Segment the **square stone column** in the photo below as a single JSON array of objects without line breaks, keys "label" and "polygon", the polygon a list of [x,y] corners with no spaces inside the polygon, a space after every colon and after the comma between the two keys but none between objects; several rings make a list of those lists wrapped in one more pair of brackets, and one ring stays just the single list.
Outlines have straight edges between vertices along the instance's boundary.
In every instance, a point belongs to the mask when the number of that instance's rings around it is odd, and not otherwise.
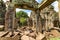
[{"label": "square stone column", "polygon": [[6,12],[5,17],[5,31],[9,30],[8,29],[8,19],[9,15],[7,10]]},{"label": "square stone column", "polygon": [[10,31],[8,30],[13,31],[15,27],[15,11],[14,4],[13,3],[9,3],[8,7],[6,11],[5,18],[5,31]]},{"label": "square stone column", "polygon": [[35,15],[36,21],[36,31],[37,33],[42,32],[41,20],[40,11],[38,8],[36,11],[36,17]]},{"label": "square stone column", "polygon": [[58,4],[59,12],[59,22],[60,20],[60,0],[58,0]]},{"label": "square stone column", "polygon": [[58,4],[59,14],[58,13],[59,17],[59,27],[60,25],[60,0],[58,0]]}]

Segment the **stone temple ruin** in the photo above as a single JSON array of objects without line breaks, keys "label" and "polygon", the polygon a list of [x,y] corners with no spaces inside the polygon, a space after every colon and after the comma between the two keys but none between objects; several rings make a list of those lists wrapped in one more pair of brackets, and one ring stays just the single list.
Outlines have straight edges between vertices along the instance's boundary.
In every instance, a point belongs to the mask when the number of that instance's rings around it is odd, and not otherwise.
[{"label": "stone temple ruin", "polygon": [[[31,14],[31,15],[36,15],[34,16],[36,20],[35,20],[35,28],[36,28],[36,33],[38,33],[39,34],[39,32],[42,33],[43,25],[41,20],[42,20],[42,17],[40,17],[45,15],[41,15],[41,13],[43,9],[50,5],[51,4],[55,1],[56,1],[56,0],[45,0],[40,4],[36,0],[10,0],[10,1],[8,1],[5,3],[2,0],[0,0],[0,19],[1,21],[0,21],[0,25],[4,25],[4,30],[5,32],[4,33],[3,32],[1,36],[2,38],[0,38],[1,40],[9,40],[10,39],[10,40],[19,40],[19,37],[18,34],[19,34],[19,32],[15,32],[15,28],[16,28],[16,17],[15,16],[16,16],[16,11],[15,10],[16,10],[16,8],[21,8],[21,9],[28,9],[28,10],[32,10],[35,14]],[[57,28],[54,27],[55,29],[60,29],[59,27],[60,27],[60,12],[58,13],[59,16],[58,16],[59,18],[58,18],[58,21],[59,21],[59,26]],[[57,0],[58,2],[59,11],[60,11],[60,0]],[[44,26],[45,30],[48,31],[48,26]],[[33,25],[34,25],[34,22],[33,22]],[[13,34],[11,35],[11,33]],[[9,38],[10,36],[11,38]],[[32,18],[32,16],[31,17]],[[6,36],[6,35],[8,35]],[[4,38],[4,37],[6,37]],[[47,12],[48,13],[48,12]],[[33,20],[34,21],[34,20]],[[50,22],[50,21],[49,21]],[[51,26],[52,26],[52,25]],[[9,35],[10,34],[10,35]],[[8,37],[8,38],[7,37]]]}]

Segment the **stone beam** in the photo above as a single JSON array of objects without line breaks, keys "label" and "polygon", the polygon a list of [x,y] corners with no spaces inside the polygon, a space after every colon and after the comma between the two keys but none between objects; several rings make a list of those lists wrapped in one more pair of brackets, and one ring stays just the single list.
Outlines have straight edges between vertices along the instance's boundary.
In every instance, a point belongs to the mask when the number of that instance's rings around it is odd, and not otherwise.
[{"label": "stone beam", "polygon": [[30,10],[36,11],[34,10],[36,9],[27,5],[21,5],[15,4],[15,8],[25,9]]},{"label": "stone beam", "polygon": [[21,1],[17,0],[12,0],[12,1],[15,5],[16,8],[26,9],[35,11],[35,10],[39,8],[41,10],[48,6],[55,1],[57,0],[45,0],[42,4],[38,4],[36,1],[32,0],[29,1],[29,0],[26,2],[26,0],[19,0]]},{"label": "stone beam", "polygon": [[37,7],[39,3],[38,3],[34,0],[12,0],[12,3],[15,4],[15,7],[18,8],[24,9],[33,10],[37,9],[39,7]]},{"label": "stone beam", "polygon": [[45,0],[42,4],[38,5],[39,9],[41,10],[53,3],[53,2],[57,0]]}]

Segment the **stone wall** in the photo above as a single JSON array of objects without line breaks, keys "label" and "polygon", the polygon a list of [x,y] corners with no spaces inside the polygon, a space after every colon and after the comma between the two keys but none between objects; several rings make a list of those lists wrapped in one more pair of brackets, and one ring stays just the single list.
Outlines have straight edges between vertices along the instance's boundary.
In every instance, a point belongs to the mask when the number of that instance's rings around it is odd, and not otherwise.
[{"label": "stone wall", "polygon": [[0,25],[4,24],[5,23],[5,19],[6,7],[4,3],[2,2],[4,1],[0,1]]},{"label": "stone wall", "polygon": [[[46,26],[46,29],[54,27],[53,25],[55,25],[53,23],[54,19],[54,15],[56,12],[54,10],[53,5],[52,7],[51,5],[47,7],[41,11],[41,15],[42,19],[45,19],[43,20],[42,21],[46,20],[45,21],[45,24],[42,23],[45,28]],[[57,12],[57,14],[58,14],[58,13]]]}]

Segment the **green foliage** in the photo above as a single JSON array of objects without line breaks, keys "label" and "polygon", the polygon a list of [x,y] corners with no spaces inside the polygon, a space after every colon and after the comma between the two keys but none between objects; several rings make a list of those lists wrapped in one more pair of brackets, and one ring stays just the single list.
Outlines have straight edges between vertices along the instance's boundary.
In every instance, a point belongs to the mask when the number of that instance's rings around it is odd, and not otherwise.
[{"label": "green foliage", "polygon": [[50,40],[60,40],[60,38],[50,38]]},{"label": "green foliage", "polygon": [[22,17],[27,18],[28,16],[28,14],[27,13],[23,11],[20,11],[16,13],[16,18],[21,18]]},{"label": "green foliage", "polygon": [[22,17],[20,18],[20,22],[23,26],[26,22],[26,18]]},{"label": "green foliage", "polygon": [[18,25],[23,25],[24,26],[25,25],[27,21],[26,22],[26,18],[28,18],[28,14],[27,13],[23,11],[20,11],[16,13],[16,18],[20,19],[19,22],[20,20],[20,24]]}]

